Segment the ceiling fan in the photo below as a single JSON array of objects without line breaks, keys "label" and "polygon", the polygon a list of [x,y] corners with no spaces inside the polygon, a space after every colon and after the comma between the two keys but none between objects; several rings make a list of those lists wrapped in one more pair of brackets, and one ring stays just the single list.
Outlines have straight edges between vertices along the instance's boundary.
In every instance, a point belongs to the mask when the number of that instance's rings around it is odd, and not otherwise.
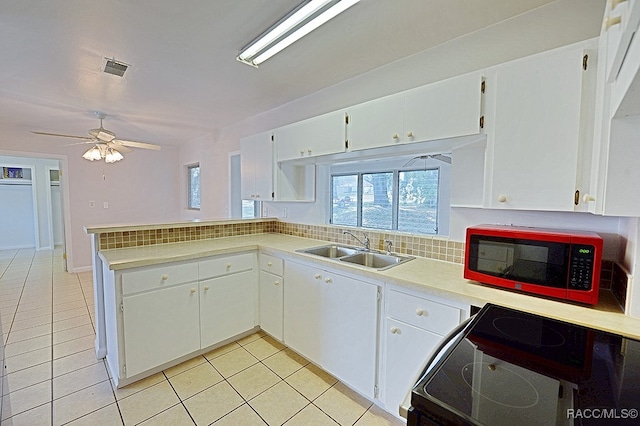
[{"label": "ceiling fan", "polygon": [[403,167],[407,167],[412,165],[418,161],[422,160],[424,160],[426,165],[426,160],[430,158],[441,161],[446,163],[451,164],[451,157],[445,155],[439,154],[434,154],[432,155],[420,155],[412,158],[406,162],[403,166]]},{"label": "ceiling fan", "polygon": [[86,144],[91,144],[95,145],[83,154],[83,158],[91,161],[104,159],[108,163],[118,161],[124,158],[122,153],[127,153],[132,151],[129,147],[145,149],[158,150],[162,148],[158,145],[142,142],[121,139],[117,139],[115,133],[108,130],[103,127],[103,119],[106,118],[106,114],[101,112],[96,112],[95,115],[100,121],[100,127],[96,129],[92,129],[88,131],[88,136],[81,136],[32,131],[32,133],[40,135],[60,137],[85,140],[84,141],[69,145]]}]

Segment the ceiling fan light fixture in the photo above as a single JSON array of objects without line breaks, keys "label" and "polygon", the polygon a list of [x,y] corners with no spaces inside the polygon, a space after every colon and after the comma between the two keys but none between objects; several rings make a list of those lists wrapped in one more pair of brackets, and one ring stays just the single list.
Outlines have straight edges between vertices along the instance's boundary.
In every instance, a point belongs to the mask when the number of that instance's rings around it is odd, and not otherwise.
[{"label": "ceiling fan light fixture", "polygon": [[241,62],[256,67],[263,62],[339,14],[360,1],[361,0],[307,0],[252,42],[241,50],[236,59]]},{"label": "ceiling fan light fixture", "polygon": [[103,157],[100,149],[97,144],[95,146],[86,151],[82,156],[85,159],[90,161],[99,160]]},{"label": "ceiling fan light fixture", "polygon": [[122,154],[118,151],[116,149],[110,148],[109,148],[105,156],[105,162],[108,163],[113,163],[121,160],[124,158]]}]

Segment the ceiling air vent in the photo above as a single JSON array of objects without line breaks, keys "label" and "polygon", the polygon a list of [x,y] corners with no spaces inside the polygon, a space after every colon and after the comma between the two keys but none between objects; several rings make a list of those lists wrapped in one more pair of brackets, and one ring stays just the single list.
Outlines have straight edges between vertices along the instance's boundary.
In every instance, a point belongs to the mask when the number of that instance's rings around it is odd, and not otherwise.
[{"label": "ceiling air vent", "polygon": [[106,63],[104,68],[104,72],[110,74],[118,76],[123,77],[126,70],[128,69],[129,65],[116,61],[112,59],[104,58],[106,59]]}]

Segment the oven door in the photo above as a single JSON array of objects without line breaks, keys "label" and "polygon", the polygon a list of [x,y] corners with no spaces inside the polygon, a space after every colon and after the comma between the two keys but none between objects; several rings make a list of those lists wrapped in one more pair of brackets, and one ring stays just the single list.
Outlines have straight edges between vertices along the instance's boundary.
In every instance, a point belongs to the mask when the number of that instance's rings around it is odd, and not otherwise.
[{"label": "oven door", "polygon": [[412,388],[408,390],[406,395],[402,403],[399,408],[400,415],[407,420],[408,425],[422,424],[416,422],[416,418],[415,413],[412,413],[411,400],[414,388],[440,361],[446,358],[451,348],[456,345],[458,341],[465,337],[466,331],[475,315],[464,321],[455,328],[447,335],[442,339],[440,343],[430,354],[414,379]]}]

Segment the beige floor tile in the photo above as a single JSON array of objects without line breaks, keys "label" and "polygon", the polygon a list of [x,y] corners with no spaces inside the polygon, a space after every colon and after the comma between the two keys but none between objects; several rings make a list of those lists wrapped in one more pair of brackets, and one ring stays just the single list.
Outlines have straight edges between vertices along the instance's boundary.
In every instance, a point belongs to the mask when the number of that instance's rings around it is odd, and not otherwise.
[{"label": "beige floor tile", "polygon": [[71,372],[57,377],[53,379],[53,398],[57,399],[80,390],[97,384],[109,380],[103,361]]},{"label": "beige floor tile", "polygon": [[248,403],[269,425],[280,425],[292,417],[310,403],[306,398],[292,388],[285,382],[282,381],[257,396]]},{"label": "beige floor tile", "polygon": [[66,342],[73,340],[83,337],[90,336],[95,336],[95,332],[92,324],[89,323],[85,325],[56,332],[53,333],[53,345]]},{"label": "beige floor tile", "polygon": [[51,384],[48,380],[41,383],[16,391],[2,397],[2,422],[6,418],[8,418],[47,403],[51,401]]},{"label": "beige floor tile", "polygon": [[239,425],[246,426],[264,426],[266,424],[255,412],[251,407],[246,404],[244,404],[212,424],[215,426],[235,426]]},{"label": "beige floor tile", "polygon": [[207,425],[222,417],[244,403],[244,401],[236,391],[225,381],[223,381],[184,401],[184,404],[191,415],[198,425]]},{"label": "beige floor tile", "polygon": [[373,405],[355,424],[355,426],[401,426],[406,424],[406,421],[397,418],[381,409],[379,406]]},{"label": "beige floor tile", "polygon": [[52,322],[51,315],[45,315],[43,316],[39,316],[27,319],[20,321],[14,321],[11,327],[11,331],[18,331],[30,328],[35,326],[39,326],[49,324]]},{"label": "beige floor tile", "polygon": [[182,401],[223,380],[222,376],[214,369],[212,365],[207,362],[169,378],[169,381]]},{"label": "beige floor tile", "polygon": [[243,346],[247,344],[263,337],[267,334],[262,331],[258,331],[258,332],[251,334],[240,339],[236,341],[238,344]]},{"label": "beige floor tile", "polygon": [[51,301],[46,299],[42,300],[27,302],[21,302],[18,307],[18,312],[28,311],[43,312],[51,312]]},{"label": "beige floor tile", "polygon": [[14,320],[20,321],[38,316],[51,315],[51,307],[47,308],[44,308],[28,310],[17,310],[15,316]]},{"label": "beige floor tile", "polygon": [[114,392],[118,401],[148,388],[161,382],[166,381],[165,376],[161,373],[157,373],[150,376],[130,384],[124,387],[118,389],[114,387]]},{"label": "beige floor tile", "polygon": [[338,383],[321,395],[313,403],[339,423],[352,425],[371,407],[372,403],[363,397],[351,390],[341,383]]},{"label": "beige floor tile", "polygon": [[29,410],[5,420],[2,423],[3,426],[51,426],[51,402],[45,404]]},{"label": "beige floor tile", "polygon": [[81,307],[77,308],[53,313],[53,318],[54,322],[70,319],[70,318],[81,317],[90,313],[86,307]]},{"label": "beige floor tile", "polygon": [[241,347],[238,343],[234,342],[228,344],[212,350],[203,355],[209,360],[211,360]]},{"label": "beige floor tile", "polygon": [[53,333],[58,332],[69,329],[74,328],[85,325],[90,325],[91,323],[88,313],[85,315],[79,316],[53,322]]},{"label": "beige floor tile", "polygon": [[263,360],[263,363],[282,378],[286,378],[309,363],[306,359],[296,353],[288,348],[285,349]]},{"label": "beige floor tile", "polygon": [[83,300],[76,300],[78,301],[67,302],[53,305],[53,311],[54,315],[55,313],[67,310],[75,309],[83,307],[86,307],[87,303]]},{"label": "beige floor tile", "polygon": [[80,352],[81,352],[94,347],[95,340],[95,336],[87,336],[80,338],[76,339],[62,343],[54,345],[53,348],[53,358],[56,359],[60,358]]},{"label": "beige floor tile", "polygon": [[262,360],[280,351],[286,347],[274,339],[268,336],[265,337],[256,340],[245,345],[244,348],[259,360]]},{"label": "beige floor tile", "polygon": [[164,370],[164,374],[168,377],[172,377],[185,371],[195,367],[207,361],[203,356],[197,356],[168,369]]},{"label": "beige floor tile", "polygon": [[311,425],[316,426],[337,426],[336,422],[318,408],[312,404],[310,404],[284,424],[287,426],[307,426]]},{"label": "beige floor tile", "polygon": [[136,424],[153,416],[180,402],[177,396],[170,385],[167,381],[163,381],[146,389],[132,395],[123,399],[118,402],[125,424]]},{"label": "beige floor tile", "polygon": [[154,426],[192,426],[195,424],[182,404],[178,404],[160,413],[141,423],[139,425]]},{"label": "beige floor tile", "polygon": [[113,403],[106,406],[68,423],[68,425],[79,426],[122,426],[123,424],[118,407],[116,403]]},{"label": "beige floor tile", "polygon": [[53,424],[60,425],[82,417],[115,402],[110,382],[106,381],[87,388],[86,388],[53,401]]},{"label": "beige floor tile", "polygon": [[336,383],[337,379],[312,364],[308,364],[308,365],[294,373],[285,379],[291,386],[307,398],[312,401]]},{"label": "beige floor tile", "polygon": [[5,357],[10,357],[22,354],[51,346],[51,335],[45,335],[23,341],[18,342],[10,344],[6,344],[5,349]]},{"label": "beige floor tile", "polygon": [[87,349],[87,350],[61,358],[59,358],[53,361],[53,377],[55,377],[98,363],[103,361],[97,359],[94,349]]},{"label": "beige floor tile", "polygon": [[262,364],[256,364],[233,376],[228,379],[229,383],[233,386],[244,399],[248,401],[277,383],[280,379],[278,376]]},{"label": "beige floor tile", "polygon": [[5,374],[9,374],[20,370],[51,361],[51,347],[47,347],[14,356],[8,357],[5,360]]},{"label": "beige floor tile", "polygon": [[243,348],[239,347],[239,348],[215,358],[210,361],[213,366],[218,370],[223,377],[227,378],[259,362],[257,359]]},{"label": "beige floor tile", "polygon": [[41,382],[51,380],[51,365],[47,362],[5,375],[2,379],[4,382],[2,390],[4,395],[5,395]]},{"label": "beige floor tile", "polygon": [[20,342],[42,336],[49,336],[51,333],[51,324],[45,324],[25,329],[18,331],[10,331],[8,339],[6,343],[8,344]]}]

